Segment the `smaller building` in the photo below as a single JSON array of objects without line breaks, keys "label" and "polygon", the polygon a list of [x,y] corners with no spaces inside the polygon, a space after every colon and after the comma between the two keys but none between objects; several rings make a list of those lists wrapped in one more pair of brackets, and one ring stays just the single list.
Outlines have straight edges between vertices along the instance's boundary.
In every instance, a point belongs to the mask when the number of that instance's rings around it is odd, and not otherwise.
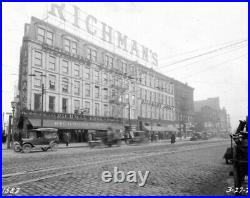
[{"label": "smaller building", "polygon": [[194,108],[194,101],[193,96],[194,88],[190,87],[187,83],[183,83],[179,81],[175,80],[174,81],[175,96],[176,112],[176,125],[179,130],[179,136],[183,136],[186,137],[191,136],[194,128],[193,126]]},{"label": "smaller building", "polygon": [[218,133],[225,134],[229,133],[230,127],[230,123],[229,116],[225,108],[226,107],[220,108],[219,96],[214,98],[209,98],[205,100],[195,101],[194,103],[195,117],[194,115],[195,129],[197,131],[205,131],[215,133],[218,135]]}]

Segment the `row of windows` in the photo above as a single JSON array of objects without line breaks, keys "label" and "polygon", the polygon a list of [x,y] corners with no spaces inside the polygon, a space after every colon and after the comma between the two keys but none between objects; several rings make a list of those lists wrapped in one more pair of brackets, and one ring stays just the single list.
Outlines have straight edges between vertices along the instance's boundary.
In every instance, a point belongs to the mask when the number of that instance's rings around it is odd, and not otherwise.
[{"label": "row of windows", "polygon": [[[102,95],[104,100],[108,100],[109,98],[109,89],[107,88],[103,88],[101,91],[101,87],[96,85],[94,85],[94,94],[94,98],[99,99],[101,98],[101,93]],[[70,88],[71,83],[70,83],[68,78],[64,77],[63,76],[61,83],[61,92],[64,93],[70,93]],[[56,76],[50,74],[48,77],[48,85],[49,85],[47,89],[52,91],[56,91],[56,86],[57,88],[56,82],[57,84]],[[38,88],[42,86],[42,76],[41,78],[42,73],[36,72],[35,71],[34,86]],[[73,94],[77,96],[80,96],[80,81],[74,81],[73,84]],[[84,85],[85,95],[85,97],[91,97],[91,94],[92,88],[91,84],[86,82]],[[110,97],[111,95],[110,99],[117,97],[119,93],[114,89],[112,89],[111,92]],[[132,95],[132,103],[134,106],[135,102],[135,95]]]},{"label": "row of windows", "polygon": [[144,104],[143,105],[142,103],[141,108],[140,116],[146,118],[158,119],[167,120],[175,120],[175,115],[174,111],[172,111],[165,109],[157,107]]},{"label": "row of windows", "polygon": [[[117,64],[114,64],[114,58],[111,56],[106,54],[104,57],[104,66],[110,68],[114,68],[126,74],[131,75],[139,79],[141,84],[147,86],[154,88],[159,89],[165,92],[173,94],[174,90],[174,87],[172,83],[168,82],[167,81],[157,77],[155,74],[147,72],[148,73],[142,72],[139,68],[135,68],[134,65],[128,65],[125,61],[119,60],[118,59]],[[37,39],[42,42],[46,42],[51,45],[53,45],[53,33],[44,29],[38,26],[38,30]],[[77,54],[77,51],[78,45],[77,41],[70,40],[69,38],[63,38],[63,48],[65,51]],[[93,62],[97,62],[97,50],[93,49],[94,48],[87,47],[87,58],[91,60]],[[36,52],[35,59],[35,65],[37,66],[41,66],[42,64],[42,53],[40,52]],[[49,67],[51,70],[55,70],[56,66],[55,57],[51,56],[49,58]],[[64,73],[68,73],[69,69],[68,68],[68,62],[64,60],[63,64],[62,69]]]},{"label": "row of windows", "polygon": [[140,88],[139,91],[140,91],[139,94],[139,98],[142,99],[152,102],[155,102],[168,105],[173,106],[174,106],[174,98],[170,96],[164,95],[166,94],[159,93],[152,91],[142,88]]},{"label": "row of windows", "polygon": [[[102,111],[103,113],[100,112],[101,104],[99,103],[94,103],[93,106],[93,110],[92,115],[99,116],[115,116],[122,117],[122,111],[119,110],[121,110],[119,106],[113,105],[103,104]],[[81,106],[84,108],[81,108],[80,100],[74,100],[73,103],[73,112],[77,114],[79,114],[90,115],[91,111],[91,103],[88,101],[84,101],[83,105]],[[41,99],[41,94],[34,94],[34,110],[36,111],[40,111],[42,110]],[[62,113],[70,113],[69,110],[69,99],[67,98],[62,98],[61,109],[60,109]],[[49,112],[55,112],[56,101],[56,97],[54,96],[49,96]],[[131,118],[134,119],[135,117],[135,109],[131,109]],[[127,106],[125,109],[125,118],[127,118],[128,108]]]}]

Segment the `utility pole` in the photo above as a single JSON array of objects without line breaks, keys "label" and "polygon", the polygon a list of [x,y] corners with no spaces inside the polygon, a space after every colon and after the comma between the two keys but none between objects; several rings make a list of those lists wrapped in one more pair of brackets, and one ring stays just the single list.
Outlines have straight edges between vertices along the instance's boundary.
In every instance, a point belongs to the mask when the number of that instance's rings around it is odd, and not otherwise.
[{"label": "utility pole", "polygon": [[10,149],[11,135],[12,121],[11,123],[12,117],[12,115],[9,115],[9,122],[8,127],[7,142],[7,149]]},{"label": "utility pole", "polygon": [[42,99],[42,106],[41,119],[41,127],[43,127],[43,108],[44,94],[44,85],[42,82],[42,97],[41,95]]}]

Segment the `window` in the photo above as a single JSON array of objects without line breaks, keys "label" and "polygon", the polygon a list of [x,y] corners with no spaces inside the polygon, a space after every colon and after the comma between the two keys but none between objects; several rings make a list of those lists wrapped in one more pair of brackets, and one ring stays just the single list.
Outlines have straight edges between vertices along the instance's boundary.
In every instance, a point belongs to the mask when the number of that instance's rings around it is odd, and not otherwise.
[{"label": "window", "polygon": [[90,79],[90,68],[89,67],[85,67],[85,77],[84,75],[85,79]]},{"label": "window", "polygon": [[80,107],[80,101],[78,100],[74,100],[74,113],[79,113]]},{"label": "window", "polygon": [[53,45],[53,33],[49,31],[46,31],[45,29],[38,27],[37,32],[37,40],[41,42],[45,42],[50,45]]},{"label": "window", "polygon": [[53,75],[49,75],[49,89],[51,90],[55,90],[56,78],[57,77]]},{"label": "window", "polygon": [[64,50],[68,52],[70,52],[70,41],[68,39],[64,39]]},{"label": "window", "polygon": [[114,98],[116,95],[116,91],[114,90],[112,90],[111,93],[112,98]]},{"label": "window", "polygon": [[121,63],[121,70],[125,73],[129,72],[127,70],[127,63],[123,61]]},{"label": "window", "polygon": [[100,94],[100,87],[99,86],[95,86],[95,98],[99,98]]},{"label": "window", "polygon": [[97,60],[97,51],[93,49],[89,48],[87,50],[87,58],[91,60],[92,62],[96,62]]},{"label": "window", "polygon": [[90,89],[90,84],[89,83],[85,83],[85,95],[86,97],[90,97],[90,92],[91,94]]},{"label": "window", "polygon": [[42,110],[41,105],[41,94],[34,94],[34,110],[37,111],[41,111]]},{"label": "window", "polygon": [[68,65],[68,61],[63,60],[62,63],[62,71],[63,73],[68,74],[69,69]]},{"label": "window", "polygon": [[79,81],[75,81],[74,84],[74,94],[76,95],[80,95],[80,82]]},{"label": "window", "polygon": [[135,105],[135,95],[132,95],[132,105]]},{"label": "window", "polygon": [[108,67],[112,68],[113,66],[113,58],[110,56],[106,55],[105,58],[105,66]]},{"label": "window", "polygon": [[62,92],[67,93],[69,92],[69,80],[67,78],[63,78],[62,81]]},{"label": "window", "polygon": [[55,112],[55,97],[53,96],[49,96],[49,111],[51,112]]},{"label": "window", "polygon": [[68,99],[64,98],[62,98],[62,111],[63,113],[67,113],[68,107]]},{"label": "window", "polygon": [[90,102],[86,101],[85,100],[85,104],[84,107],[85,105],[85,110],[88,115],[90,112]]},{"label": "window", "polygon": [[95,70],[94,71],[94,76],[95,82],[99,82],[100,78],[99,71]]},{"label": "window", "polygon": [[131,119],[135,119],[136,118],[135,113],[135,109],[132,109],[131,112]]},{"label": "window", "polygon": [[80,65],[78,64],[74,64],[74,74],[76,77],[80,77]]},{"label": "window", "polygon": [[49,70],[51,70],[55,71],[56,67],[56,58],[52,56],[49,56]]},{"label": "window", "polygon": [[44,42],[45,38],[45,30],[41,28],[38,28],[37,33],[37,40],[41,42]]},{"label": "window", "polygon": [[105,88],[103,90],[103,96],[104,100],[107,100],[108,98],[108,90],[109,89]]},{"label": "window", "polygon": [[73,41],[71,43],[71,53],[76,54],[77,54],[77,43]]},{"label": "window", "polygon": [[41,87],[42,83],[42,73],[40,72],[35,72],[34,81],[34,86],[37,87]]},{"label": "window", "polygon": [[95,103],[95,115],[98,116],[100,112],[99,111],[99,103]]},{"label": "window", "polygon": [[47,32],[47,39],[46,40],[47,44],[52,45],[53,45],[53,33],[48,31]]},{"label": "window", "polygon": [[35,51],[35,66],[42,67],[42,53],[37,51]]},{"label": "window", "polygon": [[104,104],[103,113],[104,111],[104,116],[109,116],[108,105],[106,104]]},{"label": "window", "polygon": [[108,84],[108,77],[107,73],[103,73],[103,84],[106,85]]}]

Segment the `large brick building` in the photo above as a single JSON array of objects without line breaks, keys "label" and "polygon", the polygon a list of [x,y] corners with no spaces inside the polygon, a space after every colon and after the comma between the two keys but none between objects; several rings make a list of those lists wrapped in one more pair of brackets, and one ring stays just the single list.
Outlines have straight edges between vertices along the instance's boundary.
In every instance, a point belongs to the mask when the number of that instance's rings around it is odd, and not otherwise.
[{"label": "large brick building", "polygon": [[194,100],[193,96],[194,88],[188,86],[188,84],[180,82],[176,80],[174,81],[175,93],[175,98],[176,112],[175,110],[176,116],[176,121],[180,134],[180,136],[185,136],[183,137],[191,136],[193,131],[194,131]]},{"label": "large brick building", "polygon": [[172,79],[138,63],[127,59],[93,44],[66,31],[39,19],[32,17],[30,24],[25,24],[25,29],[20,56],[19,79],[20,105],[20,120],[19,127],[23,129],[41,127],[53,127],[58,128],[60,132],[70,131],[76,141],[85,141],[89,130],[105,130],[110,126],[117,130],[124,130],[125,125],[134,128],[161,132],[166,131],[177,131],[173,126],[176,119],[175,115],[175,98],[174,83]]}]

